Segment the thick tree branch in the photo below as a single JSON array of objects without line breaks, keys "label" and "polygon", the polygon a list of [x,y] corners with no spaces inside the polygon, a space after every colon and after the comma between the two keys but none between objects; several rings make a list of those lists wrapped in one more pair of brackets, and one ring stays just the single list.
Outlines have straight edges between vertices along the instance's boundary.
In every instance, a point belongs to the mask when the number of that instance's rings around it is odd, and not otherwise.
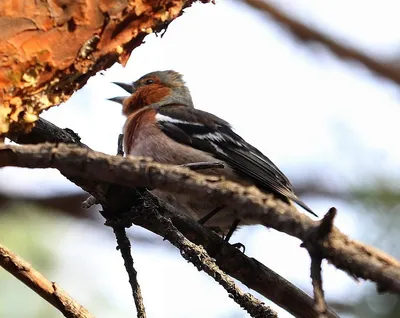
[{"label": "thick tree branch", "polygon": [[[226,206],[234,205],[237,211],[242,211],[243,215],[238,215],[239,219],[249,216],[257,217],[264,225],[298,238],[306,245],[313,239],[313,235],[319,228],[319,222],[314,221],[304,214],[299,213],[296,208],[277,200],[271,195],[264,194],[254,187],[243,187],[215,176],[208,176],[197,173],[185,168],[160,164],[145,158],[112,156],[71,145],[61,144],[57,146],[50,144],[23,146],[4,145],[0,147],[0,166],[13,166],[33,168],[56,168],[64,174],[92,180],[99,182],[106,182],[134,187],[146,187],[155,188],[173,193],[185,193],[189,195],[195,195],[206,192],[211,200],[215,200]],[[395,259],[376,249],[351,240],[337,229],[333,228],[331,232],[325,238],[313,243],[313,248],[338,268],[358,277],[376,282],[379,289],[400,293],[400,263]]]},{"label": "thick tree branch", "polygon": [[42,274],[37,271],[27,262],[0,244],[0,265],[6,270],[56,308],[67,318],[95,318],[84,307],[80,305],[73,299],[55,283],[47,280]]},{"label": "thick tree branch", "polygon": [[67,100],[75,90],[80,89],[95,72],[109,68],[116,62],[126,64],[132,50],[141,44],[146,35],[166,29],[169,23],[180,15],[185,7],[190,6],[193,0],[122,0],[104,1],[90,0],[68,1],[46,1],[2,0],[0,4],[0,55],[2,59],[0,66],[0,100],[3,110],[0,114],[0,136],[9,131],[26,131],[32,127],[41,111]]},{"label": "thick tree branch", "polygon": [[[103,206],[110,207],[125,212],[133,206],[135,210],[142,211],[144,215],[153,215],[149,211],[149,207],[154,207],[155,212],[168,216],[179,230],[194,243],[201,244],[216,261],[219,267],[227,274],[239,280],[250,288],[258,292],[295,316],[301,318],[317,318],[319,314],[313,307],[313,300],[307,295],[288,281],[253,258],[248,257],[224,241],[213,232],[201,226],[195,221],[187,217],[173,213],[150,193],[145,191],[141,196],[136,189],[107,184],[96,184],[88,180],[83,179],[77,180],[70,176],[66,176],[71,180],[94,195]],[[14,135],[13,140],[20,143],[35,143],[38,139],[56,142],[64,142],[71,143],[72,136],[68,137],[70,131],[63,130],[43,119],[39,119],[35,128],[22,139]],[[135,217],[134,223],[162,236],[161,232],[150,222],[143,218]],[[327,313],[329,318],[338,316],[329,309]],[[38,125],[42,129],[37,129]]]},{"label": "thick tree branch", "polygon": [[295,18],[287,14],[269,1],[267,0],[242,0],[243,2],[256,9],[267,14],[267,15],[287,29],[297,38],[305,42],[309,42],[312,41],[320,43],[340,58],[355,61],[362,64],[375,74],[386,78],[400,85],[400,70],[398,67],[394,67],[393,63],[386,63],[388,62],[378,60],[361,52],[355,48],[349,46],[339,42],[326,34],[320,32],[313,28],[306,25]]}]

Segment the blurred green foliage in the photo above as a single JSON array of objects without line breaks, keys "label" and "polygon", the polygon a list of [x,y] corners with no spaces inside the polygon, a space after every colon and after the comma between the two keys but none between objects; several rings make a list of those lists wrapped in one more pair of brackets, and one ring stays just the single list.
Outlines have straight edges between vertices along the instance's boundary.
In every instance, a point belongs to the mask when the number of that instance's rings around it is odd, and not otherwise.
[{"label": "blurred green foliage", "polygon": [[[34,205],[28,204],[12,204],[5,210],[1,211],[0,216],[0,243],[27,261],[36,269],[45,275],[49,277],[57,263],[57,258],[54,254],[54,247],[49,239],[55,230],[56,217],[48,213],[41,213]],[[23,318],[32,317],[43,318],[60,317],[57,311],[50,305],[40,297],[6,271],[0,268],[0,318]]]}]

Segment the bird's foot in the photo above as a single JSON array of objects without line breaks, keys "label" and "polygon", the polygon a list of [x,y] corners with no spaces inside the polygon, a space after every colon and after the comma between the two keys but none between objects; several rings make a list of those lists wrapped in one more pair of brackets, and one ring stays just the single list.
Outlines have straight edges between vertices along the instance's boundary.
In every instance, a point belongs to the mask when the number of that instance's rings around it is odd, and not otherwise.
[{"label": "bird's foot", "polygon": [[205,216],[202,218],[198,220],[198,223],[202,225],[203,225],[210,219],[225,207],[223,206],[219,206],[221,207],[218,207],[213,210]]},{"label": "bird's foot", "polygon": [[234,232],[237,228],[240,222],[240,219],[235,219],[232,224],[224,240],[227,242],[229,242],[230,239]]}]

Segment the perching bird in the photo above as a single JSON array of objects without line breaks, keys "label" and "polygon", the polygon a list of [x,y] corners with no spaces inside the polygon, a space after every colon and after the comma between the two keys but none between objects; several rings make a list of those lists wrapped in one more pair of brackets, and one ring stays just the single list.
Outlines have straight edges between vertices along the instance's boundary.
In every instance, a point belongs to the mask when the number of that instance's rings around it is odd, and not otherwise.
[{"label": "perching bird", "polygon": [[[266,193],[272,193],[279,199],[288,203],[295,202],[314,215],[311,209],[306,205],[294,194],[291,183],[272,161],[234,132],[230,124],[222,119],[210,113],[195,109],[189,90],[179,73],[170,70],[154,72],[145,75],[131,84],[115,83],[132,95],[128,97],[117,97],[109,99],[123,104],[123,113],[127,118],[124,128],[124,149],[126,154],[131,155],[150,157],[157,162],[180,165],[190,163],[223,161],[225,168],[201,170],[197,172],[206,174],[222,175],[227,179],[247,186],[253,185]],[[231,235],[238,222],[234,208],[225,207],[208,199],[206,194],[190,198],[186,195],[178,195],[157,190],[152,190],[154,194],[171,205],[181,213],[187,214],[196,220],[207,219],[206,226],[219,228],[225,234]],[[249,219],[240,220],[241,224],[256,224],[261,223],[256,219]]]}]

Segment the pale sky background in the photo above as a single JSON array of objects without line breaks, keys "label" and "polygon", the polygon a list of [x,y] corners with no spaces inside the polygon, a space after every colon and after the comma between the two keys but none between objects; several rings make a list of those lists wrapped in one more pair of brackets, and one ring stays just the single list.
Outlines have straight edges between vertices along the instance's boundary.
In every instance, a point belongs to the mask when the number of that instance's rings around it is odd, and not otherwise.
[{"label": "pale sky background", "polygon": [[[43,114],[45,118],[62,127],[71,128],[82,137],[82,141],[94,149],[113,155],[116,151],[116,141],[124,122],[120,107],[105,100],[124,93],[112,81],[132,81],[150,71],[172,69],[182,73],[192,93],[196,107],[213,113],[230,122],[239,134],[270,157],[287,175],[294,184],[315,178],[340,189],[346,189],[355,184],[372,182],[377,175],[393,178],[393,186],[399,186],[400,150],[397,139],[400,134],[399,87],[384,79],[376,77],[363,67],[351,65],[336,58],[318,45],[305,47],[264,16],[235,1],[217,1],[216,5],[195,4],[170,25],[163,38],[149,35],[142,46],[134,50],[126,68],[116,65],[101,75],[96,76],[66,103]],[[60,219],[61,236],[56,234],[49,244],[59,243],[59,270],[48,275],[90,310],[99,318],[132,316],[134,306],[122,260],[115,247],[112,233],[85,223],[79,224]],[[149,317],[247,317],[244,313],[227,295],[225,291],[204,273],[198,271],[165,242],[156,247],[132,243],[134,258]],[[391,58],[400,57],[400,1],[367,1],[277,0],[285,9],[321,30],[370,54]],[[301,241],[262,227],[248,227],[237,232],[231,241],[246,244],[246,254],[257,259],[309,293],[312,291],[309,276],[309,258],[305,249],[298,248]],[[53,170],[34,171],[18,169],[18,179],[14,168],[0,170],[0,186],[3,191],[40,196],[79,190]],[[361,208],[339,201],[302,199],[321,216],[333,205],[340,211],[335,224],[345,233],[385,248],[385,244],[394,244],[380,239],[381,232],[365,237],[358,229],[360,222],[373,234],[375,230],[374,215],[362,219],[354,211]],[[323,272],[325,292],[328,300],[357,299],[366,291],[364,282],[356,284],[342,272],[325,263]],[[92,310],[89,292],[94,289],[101,292],[108,307]],[[292,317],[273,305],[280,317]],[[136,226],[131,231],[144,231]]]}]

